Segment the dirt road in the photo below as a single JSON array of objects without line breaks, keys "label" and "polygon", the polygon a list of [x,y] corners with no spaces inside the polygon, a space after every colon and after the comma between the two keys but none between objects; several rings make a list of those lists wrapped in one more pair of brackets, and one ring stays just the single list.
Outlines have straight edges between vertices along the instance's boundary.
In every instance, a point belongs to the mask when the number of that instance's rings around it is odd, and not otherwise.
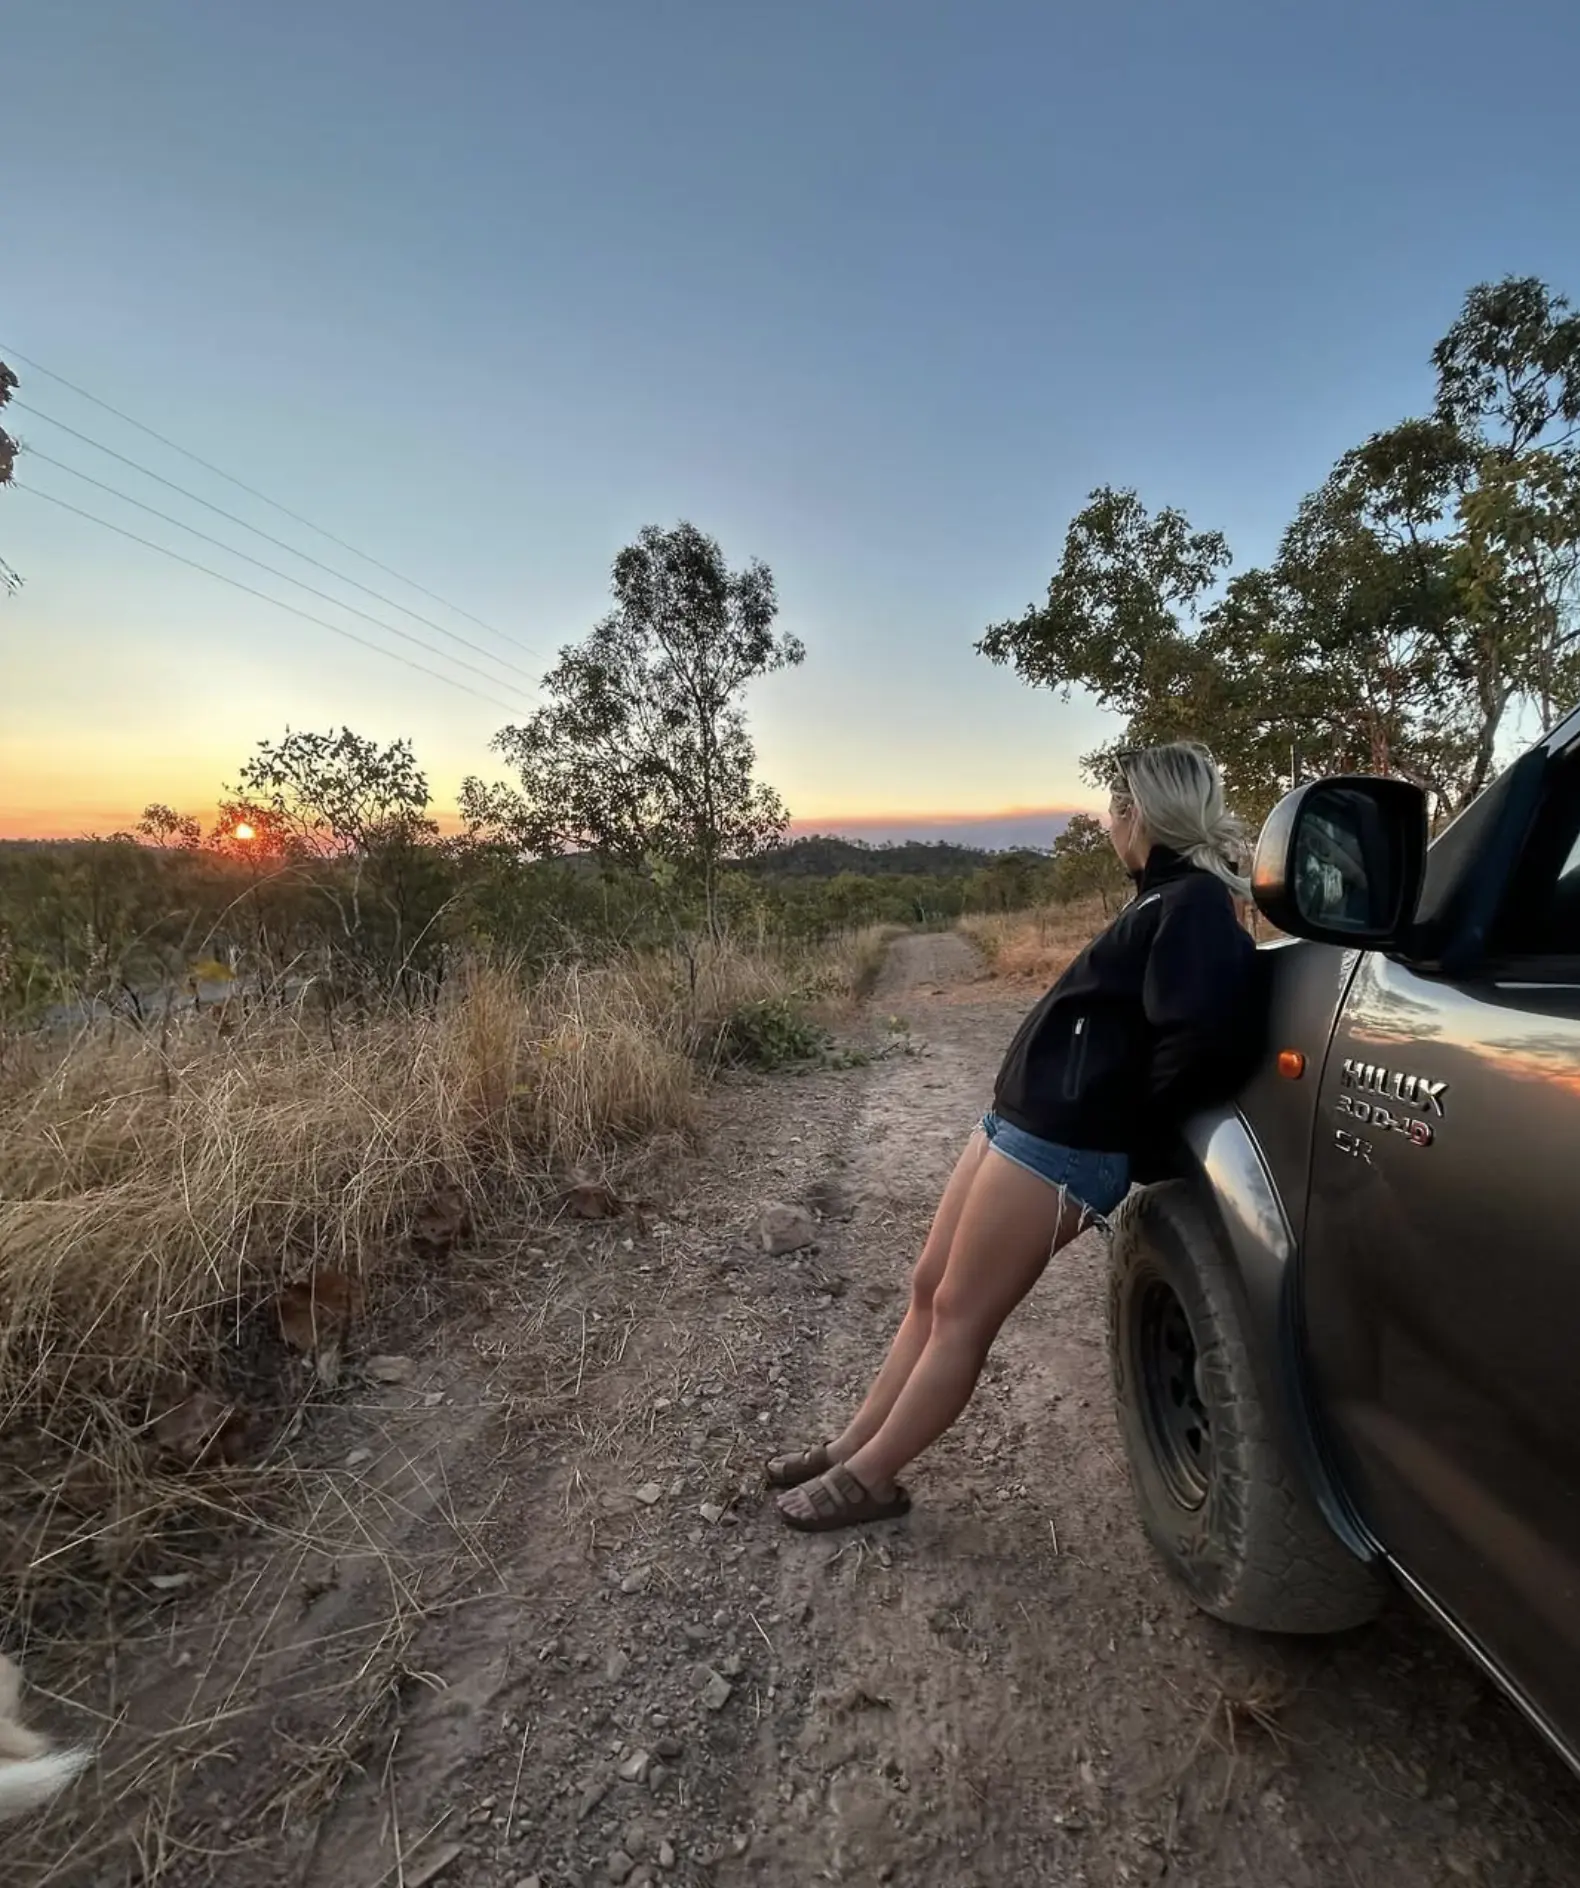
[{"label": "dirt road", "polygon": [[[672,1167],[667,1216],[644,1231],[621,1224],[520,1253],[518,1297],[500,1291],[426,1357],[419,1382],[346,1419],[374,1447],[386,1526],[403,1552],[452,1557],[442,1603],[413,1605],[399,1660],[400,1730],[346,1783],[315,1834],[302,1818],[217,1865],[199,1843],[162,1879],[333,1888],[589,1888],[602,1881],[789,1888],[821,1882],[979,1888],[1004,1884],[1171,1884],[1175,1888],[1409,1888],[1466,1882],[1522,1888],[1580,1880],[1580,1790],[1461,1657],[1401,1604],[1376,1628],[1339,1643],[1289,1644],[1238,1637],[1204,1620],[1163,1580],[1145,1547],[1130,1504],[1105,1378],[1102,1242],[1091,1235],[1066,1252],[1003,1337],[969,1417],[912,1475],[915,1515],[873,1535],[802,1539],[778,1525],[757,1474],[769,1446],[828,1434],[881,1354],[935,1196],[986,1092],[1021,993],[982,981],[962,940],[902,938],[872,1006],[911,1025],[871,1067],[732,1083],[717,1099],[707,1155]],[[390,1559],[348,1553],[312,1582],[302,1570],[297,1647],[329,1646],[388,1601]],[[812,1202],[825,1220],[816,1250],[771,1260],[738,1243],[758,1207],[771,1199]],[[319,1738],[302,1708],[280,1709],[231,1774],[248,1786]],[[525,1319],[553,1325],[570,1347],[551,1371]],[[227,1779],[208,1798],[211,1819],[239,1799]]]}]

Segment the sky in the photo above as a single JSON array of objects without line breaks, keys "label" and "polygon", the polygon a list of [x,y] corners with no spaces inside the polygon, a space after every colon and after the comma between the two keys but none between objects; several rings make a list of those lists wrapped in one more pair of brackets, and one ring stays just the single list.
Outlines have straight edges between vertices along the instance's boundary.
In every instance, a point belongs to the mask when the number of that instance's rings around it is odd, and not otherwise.
[{"label": "sky", "polygon": [[[532,708],[535,677],[604,613],[611,559],[646,524],[690,518],[737,562],[766,559],[807,661],[752,694],[761,769],[805,829],[1040,836],[1059,809],[1096,803],[1077,763],[1113,726],[1089,701],[1033,691],[973,653],[980,632],[1044,594],[1068,521],[1093,486],[1113,481],[1228,533],[1239,566],[1267,557],[1294,505],[1351,443],[1427,404],[1430,350],[1473,282],[1520,272],[1580,295],[1573,89],[1580,9],[1561,1],[1467,0],[905,0],[450,0],[284,0],[249,8],[187,0],[60,0],[7,12],[0,77],[0,351],[22,380],[7,426],[36,452],[0,500],[0,554],[27,582],[0,610],[0,834],[111,831],[155,798],[203,815],[258,741],[300,726],[412,739],[445,809],[465,773],[497,773],[489,737]],[[439,673],[421,674],[46,502],[45,490]],[[357,618],[75,477],[67,465],[290,572],[379,619]],[[340,538],[322,538],[22,363],[22,354]],[[381,602],[193,504],[86,442],[105,445],[370,587]]]}]

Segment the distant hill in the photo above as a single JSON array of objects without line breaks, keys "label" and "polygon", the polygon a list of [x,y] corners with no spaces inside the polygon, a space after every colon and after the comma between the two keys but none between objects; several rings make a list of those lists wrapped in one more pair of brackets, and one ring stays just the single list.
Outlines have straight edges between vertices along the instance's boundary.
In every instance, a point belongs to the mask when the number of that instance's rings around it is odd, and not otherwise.
[{"label": "distant hill", "polygon": [[874,845],[836,835],[807,835],[770,849],[749,862],[746,869],[757,876],[771,880],[831,878],[845,872],[868,877],[916,876],[965,877],[1006,856],[1042,857],[1031,848],[1014,848],[1014,855],[943,841],[911,841]]},{"label": "distant hill", "polygon": [[1078,807],[1004,809],[996,812],[953,815],[899,814],[790,820],[789,838],[832,834],[873,846],[937,841],[991,853],[1001,853],[1025,848],[1040,854],[1052,845]]}]

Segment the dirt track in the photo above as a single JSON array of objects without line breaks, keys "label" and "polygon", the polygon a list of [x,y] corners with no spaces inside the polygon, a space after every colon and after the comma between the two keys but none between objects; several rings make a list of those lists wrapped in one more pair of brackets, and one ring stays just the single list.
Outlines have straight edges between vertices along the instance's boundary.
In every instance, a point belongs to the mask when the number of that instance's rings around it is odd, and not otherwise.
[{"label": "dirt track", "polygon": [[[195,1856],[168,1879],[331,1888],[522,1888],[619,1881],[787,1888],[824,1881],[948,1886],[1165,1883],[1194,1888],[1417,1888],[1436,1883],[1565,1884],[1580,1879],[1580,1788],[1456,1653],[1401,1603],[1375,1630],[1318,1646],[1252,1640],[1207,1623],[1165,1582],[1146,1550],[1131,1508],[1108,1397],[1103,1325],[1103,1245],[1090,1236],[1064,1254],[1004,1336],[968,1418],[911,1476],[918,1511],[875,1535],[804,1540],[777,1524],[756,1472],[770,1444],[828,1434],[881,1354],[934,1198],[974,1117],[1023,993],[981,981],[957,937],[901,939],[873,1004],[910,1022],[910,1047],[862,1069],[730,1084],[717,1100],[706,1158],[674,1168],[670,1216],[646,1237],[622,1227],[581,1236],[573,1264],[538,1246],[521,1254],[519,1300],[500,1294],[423,1362],[422,1382],[346,1419],[374,1443],[385,1512],[404,1544],[454,1553],[456,1603],[422,1611],[404,1659],[400,1733],[322,1823],[218,1864]],[[305,1588],[297,1644],[322,1644],[379,1605],[389,1566],[350,1558]],[[548,1272],[561,1283],[560,1323],[581,1332],[574,1395],[555,1403],[521,1325]],[[815,1254],[770,1261],[735,1242],[768,1199],[812,1200],[827,1220]],[[231,1775],[250,1786],[279,1756],[283,1708]],[[239,1785],[224,1780],[208,1801],[217,1817]]]}]

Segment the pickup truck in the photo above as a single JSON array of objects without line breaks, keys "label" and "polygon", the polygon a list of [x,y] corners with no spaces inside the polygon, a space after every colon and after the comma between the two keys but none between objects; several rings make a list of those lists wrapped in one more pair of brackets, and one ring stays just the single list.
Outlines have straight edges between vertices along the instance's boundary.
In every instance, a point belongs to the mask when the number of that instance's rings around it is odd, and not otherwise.
[{"label": "pickup truck", "polygon": [[1418,788],[1393,778],[1333,777],[1298,786],[1275,810],[1257,842],[1252,896],[1283,937],[1259,950],[1269,1033],[1257,1069],[1231,1105],[1189,1121],[1168,1176],[1135,1191],[1112,1219],[1109,1342],[1119,1416],[1142,1522],[1155,1549],[1202,1609],[1229,1623],[1272,1632],[1329,1633],[1365,1623],[1397,1583],[1434,1614],[1580,1770],[1580,710],[1513,764],[1428,846],[1427,802]]}]

